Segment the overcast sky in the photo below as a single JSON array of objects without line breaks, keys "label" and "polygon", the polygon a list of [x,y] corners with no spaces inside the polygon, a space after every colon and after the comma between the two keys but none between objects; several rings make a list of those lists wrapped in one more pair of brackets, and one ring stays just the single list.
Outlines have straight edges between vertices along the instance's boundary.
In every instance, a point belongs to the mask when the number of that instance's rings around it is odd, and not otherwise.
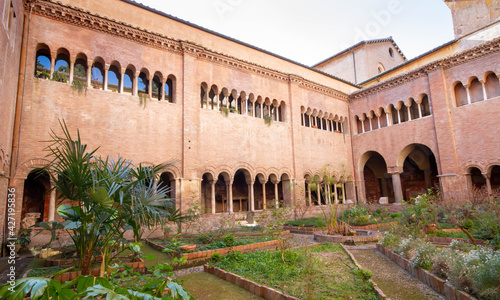
[{"label": "overcast sky", "polygon": [[381,38],[392,36],[405,55],[410,59],[453,39],[452,23],[450,10],[442,0],[181,0],[135,0],[146,5],[185,20],[234,38],[307,65],[312,65],[362,40]]}]

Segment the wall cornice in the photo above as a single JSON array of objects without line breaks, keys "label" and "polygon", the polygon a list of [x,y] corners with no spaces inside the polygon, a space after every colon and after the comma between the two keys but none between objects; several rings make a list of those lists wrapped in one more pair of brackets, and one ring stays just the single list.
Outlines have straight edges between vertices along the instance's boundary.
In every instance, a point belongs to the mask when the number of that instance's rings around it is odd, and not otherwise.
[{"label": "wall cornice", "polygon": [[[68,5],[63,4],[49,0],[39,0],[37,1],[24,1],[25,8],[29,11],[31,5],[33,5],[32,13],[51,19],[66,23],[117,36],[145,45],[181,55],[187,54],[192,55],[200,59],[228,67],[249,72],[275,80],[287,82],[290,80],[290,74],[275,70],[253,63],[236,58],[229,55],[214,51],[192,42],[174,39],[161,34],[152,32],[123,22],[108,18]],[[301,86],[305,88],[331,97],[335,97],[347,101],[348,95],[340,91],[317,83],[312,81],[303,79]]]},{"label": "wall cornice", "polygon": [[476,59],[482,58],[500,51],[500,38],[495,39],[466,50],[427,64],[417,69],[408,72],[366,88],[360,90],[353,93],[349,96],[349,99],[353,100],[361,98],[402,85],[426,75],[439,69],[449,69],[459,65],[464,64]]}]

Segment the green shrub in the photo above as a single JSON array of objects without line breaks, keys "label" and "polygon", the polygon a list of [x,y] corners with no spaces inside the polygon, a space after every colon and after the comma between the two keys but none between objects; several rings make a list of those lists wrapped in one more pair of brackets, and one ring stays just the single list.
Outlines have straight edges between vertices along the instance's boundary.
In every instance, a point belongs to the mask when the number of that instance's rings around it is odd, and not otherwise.
[{"label": "green shrub", "polygon": [[367,215],[363,215],[359,216],[356,216],[352,222],[355,225],[365,225],[371,223],[371,218]]},{"label": "green shrub", "polygon": [[285,222],[285,225],[294,226],[309,226],[321,228],[326,227],[326,222],[323,218],[317,217],[311,217],[313,218],[308,218],[297,220],[289,221]]},{"label": "green shrub", "polygon": [[213,263],[217,263],[221,261],[222,259],[222,255],[220,253],[216,252],[211,255],[211,262]]},{"label": "green shrub", "polygon": [[401,215],[398,213],[391,213],[390,216],[391,218],[395,219],[399,217]]},{"label": "green shrub", "polygon": [[377,209],[376,212],[379,216],[382,212],[381,209]]},{"label": "green shrub", "polygon": [[225,244],[227,247],[231,247],[234,246],[235,242],[235,238],[234,235],[230,234],[227,234],[228,235],[224,236],[224,239],[223,240]]},{"label": "green shrub", "polygon": [[436,252],[436,247],[431,243],[425,242],[423,243],[419,243],[416,249],[416,255],[412,262],[414,267],[419,267],[428,270],[430,270],[432,265],[433,265],[433,258]]},{"label": "green shrub", "polygon": [[398,235],[388,232],[386,232],[383,236],[379,243],[385,247],[391,249],[395,249],[401,242],[401,237]]},{"label": "green shrub", "polygon": [[347,217],[356,218],[354,217],[363,216],[368,216],[369,214],[368,210],[366,208],[359,206],[355,206],[345,211],[344,211],[342,216],[343,216],[344,219],[347,219]]}]

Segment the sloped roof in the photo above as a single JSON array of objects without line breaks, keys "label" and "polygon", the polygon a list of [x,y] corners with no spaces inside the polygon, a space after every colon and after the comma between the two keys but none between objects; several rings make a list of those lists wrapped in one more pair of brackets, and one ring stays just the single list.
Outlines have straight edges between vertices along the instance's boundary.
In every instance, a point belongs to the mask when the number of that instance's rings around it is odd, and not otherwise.
[{"label": "sloped roof", "polygon": [[326,59],[312,66],[313,68],[339,56],[356,48],[366,44],[370,44],[386,42],[390,41],[399,53],[404,59],[406,61],[407,59],[399,47],[393,39],[391,35],[390,37],[378,39],[369,40],[365,40],[358,43],[350,47],[345,49]]}]

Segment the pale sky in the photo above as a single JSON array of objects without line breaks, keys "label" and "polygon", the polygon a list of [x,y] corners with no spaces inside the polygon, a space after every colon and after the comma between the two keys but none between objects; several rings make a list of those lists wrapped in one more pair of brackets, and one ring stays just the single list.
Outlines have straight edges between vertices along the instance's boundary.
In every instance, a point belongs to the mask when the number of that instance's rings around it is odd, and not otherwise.
[{"label": "pale sky", "polygon": [[407,58],[410,59],[454,39],[450,10],[442,0],[251,0],[135,0],[138,2],[190,22],[304,64],[313,65],[362,40],[382,38],[392,36]]}]

